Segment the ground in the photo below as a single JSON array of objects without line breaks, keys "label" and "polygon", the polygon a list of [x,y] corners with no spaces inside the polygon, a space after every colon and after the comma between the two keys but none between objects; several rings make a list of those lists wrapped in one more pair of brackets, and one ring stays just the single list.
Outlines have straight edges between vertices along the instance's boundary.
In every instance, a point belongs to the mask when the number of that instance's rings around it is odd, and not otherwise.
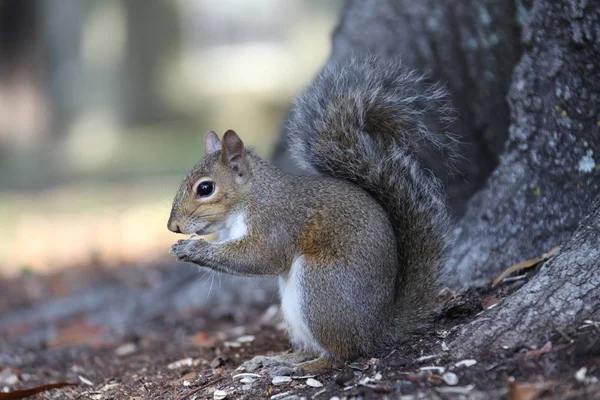
[{"label": "ground", "polygon": [[[359,359],[313,376],[293,376],[289,382],[275,384],[267,372],[259,370],[256,375],[241,375],[240,364],[255,355],[283,352],[289,348],[280,320],[271,283],[252,284],[239,280],[222,282],[224,277],[212,276],[203,282],[189,277],[202,274],[183,265],[112,267],[81,268],[45,276],[30,274],[0,281],[0,400],[23,398],[37,390],[34,399],[211,399],[215,398],[238,399],[329,399],[412,398],[469,399],[600,398],[600,328],[594,320],[546,334],[548,342],[532,343],[519,351],[498,349],[464,360],[455,359],[448,345],[461,325],[485,313],[487,308],[501,305],[501,300],[523,284],[524,279],[460,293],[447,291],[440,295],[438,313],[430,331],[417,336],[407,344],[383,351],[376,357]],[[193,290],[202,298],[208,290],[205,301],[174,300],[174,294]],[[242,291],[243,287],[251,293],[233,297],[228,292]],[[59,388],[44,385],[65,384]],[[157,312],[148,312],[155,304]]]}]

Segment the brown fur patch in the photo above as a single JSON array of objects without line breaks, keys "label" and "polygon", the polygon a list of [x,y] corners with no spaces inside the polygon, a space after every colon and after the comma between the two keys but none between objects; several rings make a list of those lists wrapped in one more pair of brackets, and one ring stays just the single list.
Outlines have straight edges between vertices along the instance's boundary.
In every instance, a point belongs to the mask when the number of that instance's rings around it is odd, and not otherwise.
[{"label": "brown fur patch", "polygon": [[298,249],[300,253],[307,257],[312,259],[313,262],[306,263],[312,265],[323,263],[329,263],[341,257],[344,253],[343,249],[340,249],[339,238],[332,227],[335,226],[335,222],[326,220],[331,217],[318,213],[308,218],[301,231],[298,240]]}]

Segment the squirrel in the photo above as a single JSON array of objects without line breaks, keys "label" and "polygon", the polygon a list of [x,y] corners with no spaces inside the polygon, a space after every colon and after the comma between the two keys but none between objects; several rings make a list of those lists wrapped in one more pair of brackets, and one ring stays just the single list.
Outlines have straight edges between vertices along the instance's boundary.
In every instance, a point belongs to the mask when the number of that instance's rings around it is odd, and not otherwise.
[{"label": "squirrel", "polygon": [[[245,146],[236,132],[228,129],[221,139],[211,130],[204,136],[205,156],[185,177],[173,202],[167,228],[174,232],[193,235],[174,244],[170,253],[180,259],[232,275],[278,277],[282,312],[294,352],[272,357],[258,357],[244,364],[249,372],[263,366],[286,365],[308,372],[321,370],[341,362],[372,354],[383,348],[403,341],[428,324],[450,241],[450,225],[444,192],[438,180],[421,162],[423,152],[444,148],[444,134],[429,132],[424,116],[432,112],[447,116],[447,95],[439,85],[426,85],[422,77],[409,70],[399,60],[383,61],[370,57],[326,67],[294,104],[287,126],[292,156],[311,175],[297,176],[286,174]],[[194,235],[216,234],[216,240],[209,242]]]}]

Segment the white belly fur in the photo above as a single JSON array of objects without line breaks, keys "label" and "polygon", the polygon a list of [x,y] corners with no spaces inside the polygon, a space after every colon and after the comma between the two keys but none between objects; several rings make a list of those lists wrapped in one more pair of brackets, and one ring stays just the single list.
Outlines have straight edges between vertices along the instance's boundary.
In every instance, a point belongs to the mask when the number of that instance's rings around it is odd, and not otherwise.
[{"label": "white belly fur", "polygon": [[279,289],[281,300],[281,307],[288,332],[294,348],[298,350],[309,350],[323,352],[322,348],[314,338],[306,323],[302,313],[303,297],[303,290],[302,286],[303,272],[302,256],[295,257],[287,277],[279,276]]}]

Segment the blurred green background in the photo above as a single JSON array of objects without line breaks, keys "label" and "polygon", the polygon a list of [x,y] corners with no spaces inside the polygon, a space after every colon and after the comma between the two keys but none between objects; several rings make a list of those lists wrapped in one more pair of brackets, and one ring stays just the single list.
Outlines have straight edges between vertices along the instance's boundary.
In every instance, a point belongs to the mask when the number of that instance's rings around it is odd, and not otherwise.
[{"label": "blurred green background", "polygon": [[116,265],[166,260],[169,244],[177,238],[166,229],[170,203],[181,178],[202,155],[202,134],[210,128],[220,133],[233,128],[262,155],[269,157],[291,102],[311,80],[329,55],[331,33],[341,10],[342,1],[290,0],[0,0],[0,275],[11,275],[30,270],[44,272],[81,265]]}]

